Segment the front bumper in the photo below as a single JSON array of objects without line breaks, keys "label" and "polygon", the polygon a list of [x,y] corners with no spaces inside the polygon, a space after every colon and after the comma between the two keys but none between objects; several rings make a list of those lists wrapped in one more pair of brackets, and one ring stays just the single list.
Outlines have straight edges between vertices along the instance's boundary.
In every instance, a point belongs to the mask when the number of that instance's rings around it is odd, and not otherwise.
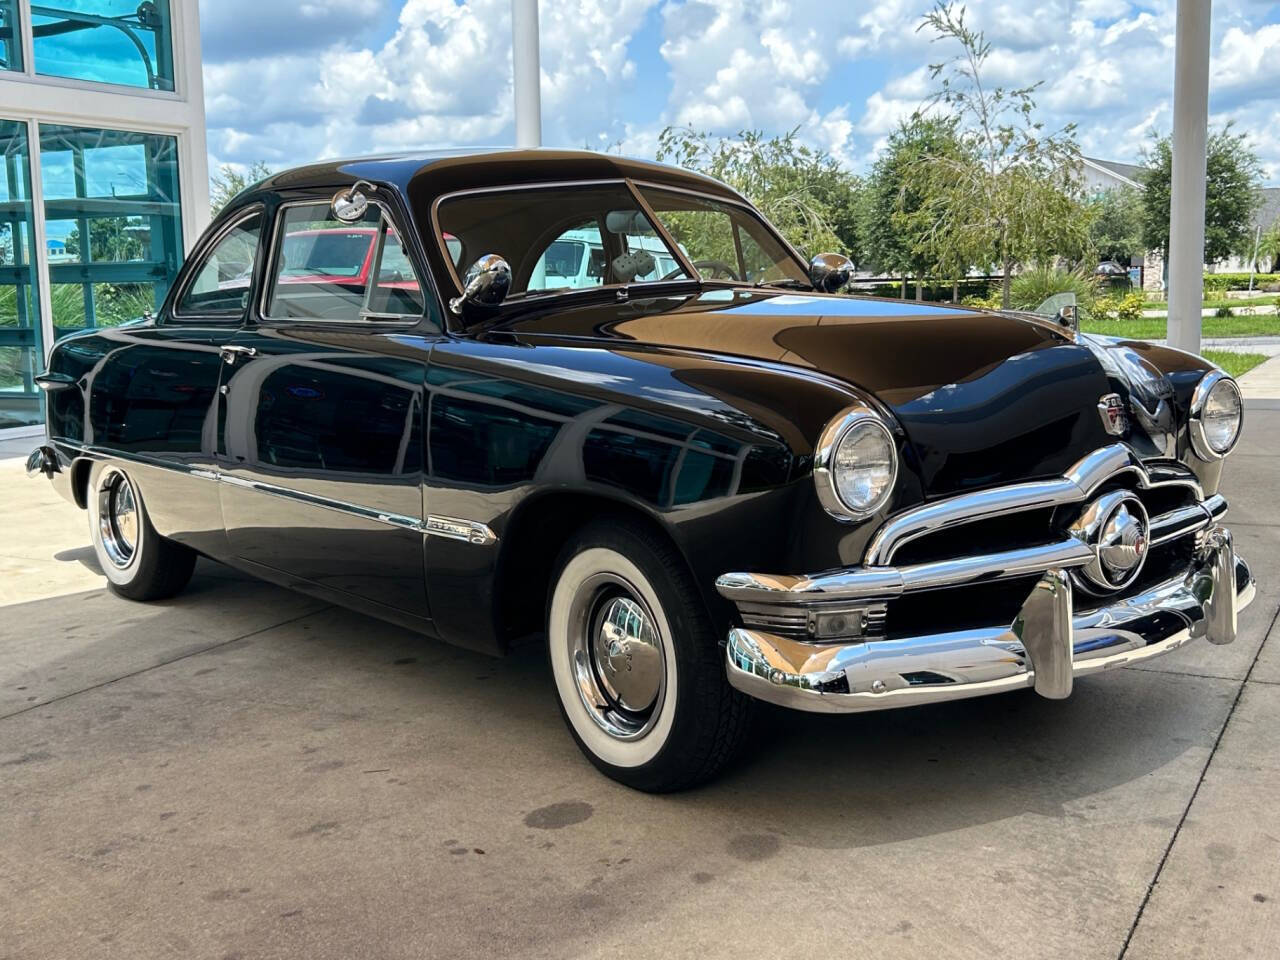
[{"label": "front bumper", "polygon": [[1070,695],[1073,678],[1157,657],[1201,637],[1222,645],[1235,639],[1237,612],[1254,599],[1255,584],[1248,565],[1236,555],[1229,530],[1216,525],[1207,530],[1186,573],[1108,605],[1077,612],[1070,580],[1064,568],[1045,570],[1011,624],[906,638],[827,643],[804,641],[757,629],[731,629],[727,645],[727,676],[732,686],[756,698],[804,711],[832,713],[860,712],[964,698],[1033,686],[1040,695],[1056,699]]}]

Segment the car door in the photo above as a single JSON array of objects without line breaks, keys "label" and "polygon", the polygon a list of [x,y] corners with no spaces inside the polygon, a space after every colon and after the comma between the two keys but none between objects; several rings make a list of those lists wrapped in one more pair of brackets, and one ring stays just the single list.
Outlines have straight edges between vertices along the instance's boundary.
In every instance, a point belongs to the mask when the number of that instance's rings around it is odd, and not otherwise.
[{"label": "car door", "polygon": [[233,339],[223,373],[218,454],[222,514],[231,551],[239,559],[332,593],[348,605],[376,604],[371,612],[423,629],[429,621],[423,571],[422,436],[426,360],[436,326],[426,318],[426,291],[403,249],[389,209],[374,202],[355,223],[336,220],[331,209],[327,195],[285,201],[276,211],[263,291],[251,322]]}]

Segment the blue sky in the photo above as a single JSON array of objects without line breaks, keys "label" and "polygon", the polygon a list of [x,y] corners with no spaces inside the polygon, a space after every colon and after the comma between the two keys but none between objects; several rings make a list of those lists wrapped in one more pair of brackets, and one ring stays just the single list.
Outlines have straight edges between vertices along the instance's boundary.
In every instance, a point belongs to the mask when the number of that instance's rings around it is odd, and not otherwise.
[{"label": "blue sky", "polygon": [[[751,126],[774,134],[798,127],[804,140],[830,151],[854,170],[864,170],[889,131],[930,92],[925,65],[947,52],[915,29],[929,4],[923,0],[832,3],[827,0],[541,0],[544,138],[549,145],[611,147],[652,156],[658,132],[671,122],[723,134]],[[403,149],[511,142],[510,0],[310,0],[294,4],[243,0],[201,0],[210,163],[287,165],[321,157]],[[969,18],[993,40],[990,80],[1015,85],[1042,79],[1041,117],[1050,127],[1074,121],[1085,154],[1136,162],[1152,130],[1167,131],[1171,123],[1172,55],[1175,1],[1077,0],[973,0]],[[1215,122],[1231,120],[1252,138],[1273,183],[1280,178],[1280,4],[1264,0],[1215,0],[1211,110]]]}]

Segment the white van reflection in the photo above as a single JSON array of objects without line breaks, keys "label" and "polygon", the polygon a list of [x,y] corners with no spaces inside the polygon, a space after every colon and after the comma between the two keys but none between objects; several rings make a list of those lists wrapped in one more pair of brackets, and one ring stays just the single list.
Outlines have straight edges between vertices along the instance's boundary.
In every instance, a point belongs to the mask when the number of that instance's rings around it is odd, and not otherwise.
[{"label": "white van reflection", "polygon": [[[537,262],[528,283],[528,290],[576,289],[603,285],[605,281],[606,257],[598,228],[587,228],[567,231],[549,245]],[[635,277],[636,281],[657,280],[677,270],[679,265],[658,237],[651,235],[626,235],[627,250],[633,252],[642,250],[650,254],[654,261],[653,270]]]}]

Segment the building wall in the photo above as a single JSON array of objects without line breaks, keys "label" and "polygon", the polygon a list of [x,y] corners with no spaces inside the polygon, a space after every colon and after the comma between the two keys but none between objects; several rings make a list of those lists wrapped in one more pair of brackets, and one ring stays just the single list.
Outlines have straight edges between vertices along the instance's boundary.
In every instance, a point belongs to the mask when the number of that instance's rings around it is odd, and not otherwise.
[{"label": "building wall", "polygon": [[155,308],[165,296],[189,247],[210,219],[197,0],[39,2],[0,0],[0,79],[0,378],[0,431],[38,427],[43,422],[42,396],[32,382],[55,339],[77,329],[118,324]]}]

